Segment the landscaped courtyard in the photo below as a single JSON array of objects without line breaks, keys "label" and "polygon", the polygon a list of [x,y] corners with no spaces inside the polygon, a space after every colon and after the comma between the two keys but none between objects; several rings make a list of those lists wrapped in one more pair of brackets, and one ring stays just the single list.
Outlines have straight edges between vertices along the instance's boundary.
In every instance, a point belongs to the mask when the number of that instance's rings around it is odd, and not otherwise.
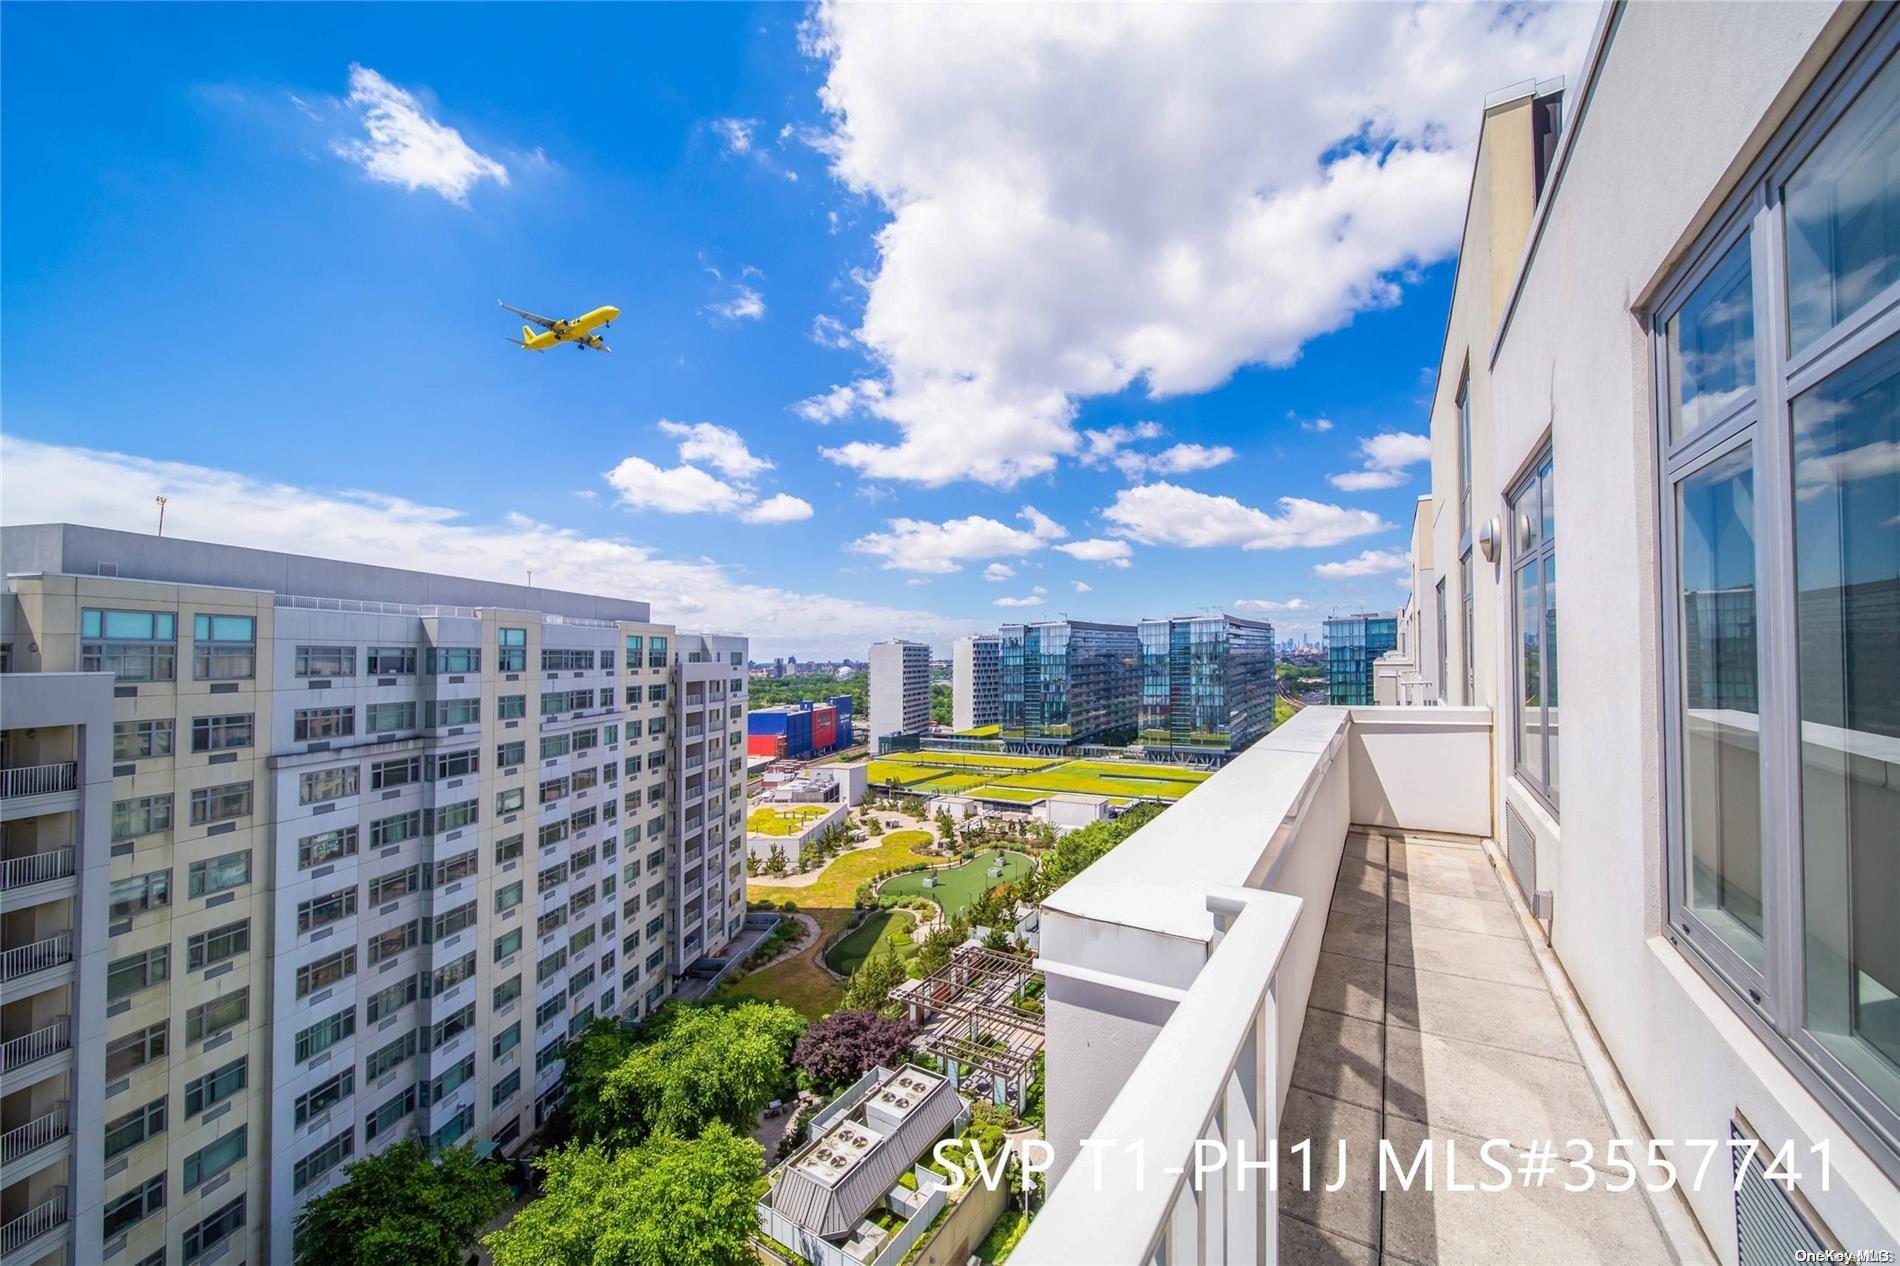
[{"label": "landscaped courtyard", "polygon": [[761,806],[753,809],[747,817],[747,831],[751,834],[788,837],[798,835],[813,822],[827,815],[837,806],[812,804],[813,805]]},{"label": "landscaped courtyard", "polygon": [[[1005,852],[1000,875],[991,873],[998,865],[994,850],[985,849],[969,862],[946,870],[900,875],[887,880],[880,889],[880,894],[904,897],[921,896],[937,902],[947,917],[953,918],[967,908],[983,893],[998,884],[1019,882],[1034,871],[1034,860],[1023,853]],[[934,881],[934,886],[925,886],[926,879]]]},{"label": "landscaped courtyard", "polygon": [[825,956],[825,962],[836,972],[847,977],[862,964],[880,940],[889,941],[901,960],[907,961],[916,954],[918,947],[913,933],[916,926],[916,916],[910,911],[895,909],[870,911],[859,926],[836,943]]},{"label": "landscaped courtyard", "polygon": [[921,796],[959,794],[1010,804],[1028,805],[1055,793],[1098,795],[1124,800],[1147,799],[1178,801],[1210,776],[1209,772],[1172,765],[1137,762],[1021,756],[979,752],[923,751],[890,754],[871,762],[866,775],[872,785]]}]

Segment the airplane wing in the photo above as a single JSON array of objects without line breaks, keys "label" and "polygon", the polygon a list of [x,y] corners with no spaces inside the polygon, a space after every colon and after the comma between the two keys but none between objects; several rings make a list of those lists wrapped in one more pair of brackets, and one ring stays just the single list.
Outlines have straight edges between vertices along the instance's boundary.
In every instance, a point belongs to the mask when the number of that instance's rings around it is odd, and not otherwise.
[{"label": "airplane wing", "polygon": [[529,349],[527,344],[521,340],[508,336],[502,336],[505,340],[516,346],[524,349],[541,351],[545,349]]},{"label": "airplane wing", "polygon": [[545,330],[567,325],[565,321],[547,318],[512,306],[498,300],[498,305],[532,323],[540,325]]}]

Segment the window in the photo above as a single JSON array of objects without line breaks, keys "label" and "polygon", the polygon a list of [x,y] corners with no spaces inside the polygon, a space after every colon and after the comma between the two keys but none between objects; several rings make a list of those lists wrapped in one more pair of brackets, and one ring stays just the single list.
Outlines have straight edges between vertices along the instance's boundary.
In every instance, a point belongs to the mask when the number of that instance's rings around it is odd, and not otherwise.
[{"label": "window", "polygon": [[125,997],[169,980],[169,946],[159,946],[149,950],[111,961],[108,965],[107,978],[107,997],[109,1001]]},{"label": "window", "polygon": [[540,714],[545,717],[560,713],[585,710],[594,707],[595,693],[592,689],[543,692],[540,701]]},{"label": "window", "polygon": [[476,674],[480,672],[480,649],[472,647],[433,647],[427,653],[430,674]]},{"label": "window", "polygon": [[418,755],[374,762],[371,766],[371,786],[373,790],[389,789],[420,782],[422,778],[422,757]]},{"label": "window", "polygon": [[356,663],[354,646],[297,646],[295,654],[295,676],[302,678],[327,678],[356,676]]},{"label": "window", "polygon": [[247,1086],[247,1059],[240,1058],[211,1072],[187,1082],[184,1091],[184,1105],[187,1120],[239,1093]]},{"label": "window", "polygon": [[444,1020],[437,1022],[432,1029],[430,1045],[431,1051],[440,1048],[474,1026],[475,1004],[470,1003]]},{"label": "window", "polygon": [[420,995],[419,974],[414,974],[370,995],[365,1004],[365,1023],[373,1024],[415,1002]]},{"label": "window", "polygon": [[81,672],[112,672],[120,682],[169,681],[176,679],[176,616],[169,612],[129,611],[86,609],[81,612]]},{"label": "window", "polygon": [[1894,938],[1890,857],[1900,832],[1900,803],[1883,784],[1877,752],[1900,740],[1900,697],[1891,670],[1900,659],[1900,468],[1875,456],[1900,451],[1900,308],[1875,300],[1900,279],[1900,110],[1900,30],[1889,20],[1839,54],[1839,71],[1788,124],[1794,143],[1770,155],[1760,181],[1736,191],[1732,211],[1665,293],[1652,320],[1662,474],[1671,922],[1687,933],[1678,940],[1739,1008],[1773,1032],[1771,1044],[1810,1087],[1892,1138],[1900,1134],[1900,945]]},{"label": "window", "polygon": [[556,845],[568,837],[568,821],[564,818],[556,822],[542,825],[539,829],[538,839],[540,848],[546,849]]},{"label": "window", "polygon": [[544,672],[593,670],[595,653],[591,650],[558,648],[544,648],[541,653],[541,665]]},{"label": "window", "polygon": [[562,1018],[568,1004],[567,996],[563,993],[557,994],[543,1002],[537,1007],[535,1026],[537,1030],[544,1028]]},{"label": "window", "polygon": [[476,921],[476,902],[471,901],[436,916],[432,923],[430,941],[441,941],[473,925]]},{"label": "window", "polygon": [[571,735],[564,733],[541,736],[539,747],[540,758],[546,760],[568,754],[571,748]]},{"label": "window", "polygon": [[474,1078],[474,1056],[470,1054],[435,1078],[431,1084],[430,1103],[437,1104]]},{"label": "window", "polygon": [[186,1037],[188,1043],[196,1043],[235,1027],[248,1019],[248,986],[189,1009],[186,1014]]},{"label": "window", "polygon": [[370,938],[366,950],[367,964],[373,966],[418,944],[420,935],[419,920],[411,920],[405,923],[381,932]]},{"label": "window", "polygon": [[539,802],[545,805],[561,798],[569,794],[569,778],[563,777],[542,781],[539,788]]},{"label": "window", "polygon": [[625,649],[627,654],[629,667],[636,667],[643,651],[644,641],[641,635],[628,635],[625,640]]},{"label": "window", "polygon": [[491,1093],[491,1107],[499,1108],[502,1103],[519,1093],[521,1082],[521,1070],[517,1067],[496,1083]]},{"label": "window", "polygon": [[355,885],[300,902],[297,909],[297,929],[299,934],[304,934],[355,915],[357,909],[358,893]]},{"label": "window", "polygon": [[162,1173],[124,1195],[105,1202],[103,1209],[103,1234],[107,1240],[126,1231],[150,1215],[164,1208],[168,1176]]},{"label": "window", "polygon": [[1557,591],[1554,528],[1554,467],[1547,452],[1535,462],[1533,471],[1508,495],[1516,688],[1513,704],[1513,746],[1516,776],[1553,808],[1557,806],[1558,765]]},{"label": "window", "polygon": [[430,1136],[430,1144],[432,1148],[443,1148],[451,1146],[466,1134],[474,1126],[474,1105],[466,1105]]},{"label": "window", "polygon": [[294,710],[294,741],[320,741],[352,736],[355,732],[355,707],[324,707]]},{"label": "window", "polygon": [[246,919],[190,936],[187,942],[187,970],[197,970],[246,952],[250,949],[250,920]]},{"label": "window", "polygon": [[494,945],[494,959],[498,962],[508,958],[519,951],[523,942],[523,932],[519,927],[496,938]]},{"label": "window", "polygon": [[505,769],[522,764],[525,759],[525,741],[516,741],[498,745],[496,763],[498,768]]},{"label": "window", "polygon": [[370,703],[365,706],[365,733],[370,734],[382,734],[417,729],[417,703],[413,701]]},{"label": "window", "polygon": [[429,810],[431,818],[430,834],[442,834],[475,824],[479,817],[478,801],[469,800]]},{"label": "window", "polygon": [[337,861],[358,854],[358,828],[353,825],[301,838],[298,845],[299,866],[306,869]]},{"label": "window", "polygon": [[253,784],[248,781],[196,789],[190,793],[190,820],[193,825],[204,825],[246,816],[252,812]]},{"label": "window", "polygon": [[520,1044],[520,1022],[516,1021],[496,1035],[491,1044],[491,1057],[497,1060]]},{"label": "window", "polygon": [[[1471,532],[1472,436],[1469,390],[1470,383],[1468,367],[1462,372],[1455,400],[1458,416],[1458,456],[1459,530],[1461,538],[1468,538]],[[1460,547],[1468,549],[1468,541]]]},{"label": "window", "polygon": [[[191,863],[188,869],[188,896],[194,899],[248,884],[251,879],[251,850],[244,850]],[[354,828],[349,828],[353,838]]]},{"label": "window", "polygon": [[497,865],[518,859],[524,855],[524,838],[520,833],[495,841],[495,858]]},{"label": "window", "polygon": [[518,673],[526,670],[526,644],[527,630],[520,628],[504,628],[498,629],[498,671],[508,673]]},{"label": "window", "polygon": [[567,962],[567,953],[565,949],[559,949],[537,962],[537,983],[544,983],[562,970]]},{"label": "window", "polygon": [[300,999],[313,992],[324,989],[354,974],[356,968],[354,947],[348,947],[317,959],[296,969],[296,997]]},{"label": "window", "polygon": [[226,1171],[246,1157],[248,1149],[248,1128],[241,1125],[237,1130],[188,1155],[183,1162],[182,1174],[184,1187],[190,1190]]},{"label": "window", "polygon": [[480,698],[431,701],[428,705],[428,727],[435,728],[477,725],[480,719]]},{"label": "window", "polygon": [[168,1053],[168,1023],[161,1022],[107,1042],[105,1062],[106,1077],[110,1080],[121,1078],[138,1068],[166,1057]]},{"label": "window", "polygon": [[578,792],[592,789],[598,785],[598,769],[594,767],[574,770],[571,779],[571,791]]},{"label": "window", "polygon": [[523,901],[523,885],[519,880],[495,890],[494,899],[496,913],[518,907]]},{"label": "window", "polygon": [[123,721],[115,723],[113,734],[114,742],[113,759],[118,762],[173,756],[174,721],[170,719],[163,720]]},{"label": "window", "polygon": [[255,617],[199,614],[194,618],[194,677],[198,680],[251,679],[255,674]]},{"label": "window", "polygon": [[188,1266],[227,1239],[245,1225],[245,1196],[240,1196],[186,1231],[183,1240],[183,1260]]},{"label": "window", "polygon": [[[379,1107],[374,1114],[364,1125],[366,1142],[391,1129],[417,1109],[417,1092],[415,1086],[409,1085]],[[413,1043],[414,1035],[410,1034],[408,1040]]]},{"label": "window", "polygon": [[374,1081],[414,1057],[418,1050],[417,1034],[410,1030],[394,1041],[372,1053],[366,1061],[364,1077],[366,1081]]},{"label": "window", "polygon": [[373,821],[370,829],[371,847],[381,849],[422,835],[422,814],[419,808]]},{"label": "window", "polygon": [[378,906],[420,890],[419,867],[411,866],[400,870],[390,872],[373,879],[369,886],[369,904]]},{"label": "window", "polygon": [[668,638],[661,636],[652,636],[649,640],[648,667],[654,669],[665,668],[667,663],[667,652]]},{"label": "window", "polygon": [[300,777],[300,804],[318,803],[351,796],[358,795],[359,766],[349,765],[328,769],[303,773]]},{"label": "window", "polygon": [[108,1160],[165,1131],[167,1102],[161,1097],[134,1111],[106,1122],[104,1140],[104,1158]]},{"label": "window", "polygon": [[117,801],[113,805],[112,837],[115,841],[172,830],[173,821],[173,798],[169,793]]},{"label": "window", "polygon": [[436,969],[430,981],[430,996],[437,996],[451,990],[474,974],[476,963],[476,954],[471,951],[454,961]]},{"label": "window", "polygon": [[437,861],[434,870],[434,887],[441,887],[478,873],[478,852],[473,850]]},{"label": "window", "polygon": [[296,1162],[293,1168],[293,1192],[300,1192],[336,1168],[353,1154],[354,1127],[323,1144]]},{"label": "window", "polygon": [[614,665],[614,660],[615,652],[612,650],[603,650],[599,652],[599,667],[604,671],[611,671]]},{"label": "window", "polygon": [[521,694],[497,696],[497,718],[503,720],[520,719],[526,717],[526,696]]},{"label": "window", "polygon": [[648,685],[646,693],[647,703],[664,703],[667,697],[668,688],[665,684]]},{"label": "window", "polygon": [[351,1005],[297,1032],[294,1039],[294,1057],[297,1062],[305,1061],[353,1035],[356,1030],[356,1010]]},{"label": "window", "polygon": [[431,777],[436,780],[449,780],[474,774],[479,771],[478,750],[471,748],[457,751],[438,754],[432,758]]},{"label": "window", "polygon": [[171,871],[167,870],[112,881],[109,887],[109,918],[120,919],[168,906],[170,902]]},{"label": "window", "polygon": [[537,921],[537,935],[544,938],[566,924],[568,915],[567,908],[563,905],[548,911],[540,916]]},{"label": "window", "polygon": [[1473,563],[1471,551],[1467,547],[1460,562],[1461,596],[1462,607],[1461,622],[1461,653],[1464,671],[1463,702],[1466,706],[1476,705],[1474,619],[1475,603],[1473,585]]},{"label": "window", "polygon": [[319,1083],[310,1090],[298,1096],[294,1103],[294,1125],[300,1127],[354,1094],[354,1068],[345,1069]]},{"label": "window", "polygon": [[504,815],[521,811],[525,806],[525,789],[513,788],[499,791],[496,798],[496,815]]},{"label": "window", "polygon": [[366,669],[369,676],[413,675],[417,672],[418,658],[416,647],[372,647],[368,650]]}]

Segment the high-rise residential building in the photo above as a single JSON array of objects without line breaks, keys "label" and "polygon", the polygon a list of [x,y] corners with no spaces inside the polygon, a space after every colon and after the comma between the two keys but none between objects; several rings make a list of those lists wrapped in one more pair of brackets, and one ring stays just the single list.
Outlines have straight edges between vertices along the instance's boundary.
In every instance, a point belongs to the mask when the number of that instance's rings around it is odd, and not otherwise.
[{"label": "high-rise residential building", "polygon": [[34,1124],[27,1152],[8,1134],[4,1204],[6,1260],[35,1261],[70,1244],[72,1261],[199,1261],[224,1241],[230,1260],[289,1263],[297,1207],[339,1180],[344,1164],[406,1136],[517,1147],[544,1119],[559,1092],[561,1044],[596,1015],[642,1015],[666,1000],[685,971],[729,942],[744,922],[744,638],[684,633],[650,622],[647,603],[66,525],[39,525],[0,533],[4,804],[5,1123]]},{"label": "high-rise residential building", "polygon": [[980,634],[956,640],[953,647],[952,697],[953,725],[958,732],[999,724],[1001,707],[1001,640],[996,634]]},{"label": "high-rise residential building", "polygon": [[[1431,413],[1433,612],[1445,634],[1415,648],[1437,671],[1438,707],[1308,707],[1044,901],[1038,953],[1046,972],[1046,1133],[1056,1154],[1051,1193],[1014,1253],[1016,1260],[1094,1264],[1295,1259],[1481,1261],[1534,1241],[1545,1260],[1767,1262],[1900,1252],[1900,762],[1900,345],[1900,181],[1900,15],[1891,5],[1604,5],[1575,84],[1525,83],[1477,103],[1475,165]],[[1509,1183],[1480,1194],[1395,1189],[1363,1148],[1384,1139],[1408,1160],[1455,1121],[1462,1137],[1500,1140],[1506,1166],[1533,1165],[1553,1132],[1640,1171],[1636,1182],[1573,1184],[1560,1198]],[[1357,1156],[1303,1191],[1294,1143]],[[1279,1192],[1233,1162],[1278,1142]],[[1199,1180],[1195,1157],[1227,1157],[1221,1179]]]},{"label": "high-rise residential building", "polygon": [[1139,741],[1149,754],[1171,759],[1223,760],[1244,749],[1272,729],[1276,690],[1272,624],[1222,614],[1143,620],[1138,627],[1140,655]]},{"label": "high-rise residential building", "polygon": [[929,645],[900,639],[892,639],[872,644],[869,657],[869,743],[875,755],[882,740],[895,736],[918,735],[928,731],[931,716],[930,695]]},{"label": "high-rise residential building", "polygon": [[1398,646],[1399,617],[1396,613],[1360,614],[1327,618],[1324,624],[1327,675],[1326,686],[1327,703],[1333,705],[1365,705],[1373,703],[1374,661]]},{"label": "high-rise residential building", "polygon": [[1134,740],[1138,715],[1140,643],[1135,626],[1075,621],[1003,625],[999,632],[1001,671],[1000,736],[1011,750],[1057,751],[1082,743],[1125,744]]}]

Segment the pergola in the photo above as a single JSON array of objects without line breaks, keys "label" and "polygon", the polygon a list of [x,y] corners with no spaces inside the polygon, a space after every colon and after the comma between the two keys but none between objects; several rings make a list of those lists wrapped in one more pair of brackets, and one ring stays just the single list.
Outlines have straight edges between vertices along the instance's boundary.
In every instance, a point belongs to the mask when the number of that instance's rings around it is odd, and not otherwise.
[{"label": "pergola", "polygon": [[941,1058],[954,1086],[969,1073],[987,1076],[994,1101],[1022,1109],[1028,1068],[1045,1041],[1043,1014],[1020,1007],[1024,991],[1037,974],[1029,956],[967,943],[953,950],[950,961],[936,972],[899,990],[918,1032],[917,1049]]}]

